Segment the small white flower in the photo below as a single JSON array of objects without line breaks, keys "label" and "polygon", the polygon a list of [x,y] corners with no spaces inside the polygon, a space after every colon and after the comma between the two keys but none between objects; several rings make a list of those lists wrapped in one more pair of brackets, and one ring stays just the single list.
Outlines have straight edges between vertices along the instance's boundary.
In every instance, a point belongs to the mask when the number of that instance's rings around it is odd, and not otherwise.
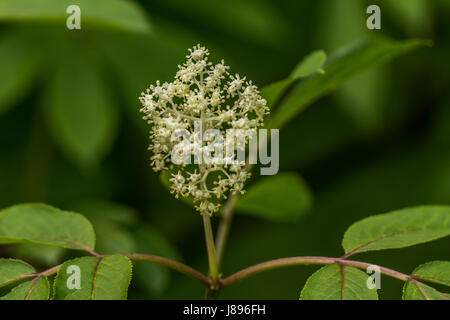
[{"label": "small white flower", "polygon": [[[175,165],[171,163],[171,154],[176,145],[179,156],[186,154],[193,158],[196,152],[213,151],[217,144],[212,143],[206,146],[202,139],[195,139],[195,122],[203,123],[203,130],[218,129],[225,137],[227,128],[242,129],[242,132],[255,129],[263,124],[264,117],[268,112],[267,102],[260,95],[257,87],[239,75],[230,75],[224,61],[214,65],[208,60],[209,52],[205,47],[198,45],[189,50],[186,63],[180,65],[173,81],[162,83],[158,81],[143,93],[140,98],[144,118],[152,127],[150,134],[151,142],[149,148],[153,153],[150,163],[155,171],[167,170]],[[244,182],[250,177],[245,162],[231,164],[235,155],[223,155],[223,158],[213,158],[209,164],[183,165],[178,166],[178,172],[170,178],[172,192],[175,196],[192,197],[198,211],[202,214],[212,214],[218,211],[220,205],[218,201],[227,197],[227,193],[244,193]],[[239,135],[231,141],[226,141],[227,145],[236,144],[239,149],[245,149],[248,139]],[[180,129],[188,132],[190,138],[182,140],[182,137],[173,138],[173,133]],[[219,200],[212,201],[213,197]]]}]

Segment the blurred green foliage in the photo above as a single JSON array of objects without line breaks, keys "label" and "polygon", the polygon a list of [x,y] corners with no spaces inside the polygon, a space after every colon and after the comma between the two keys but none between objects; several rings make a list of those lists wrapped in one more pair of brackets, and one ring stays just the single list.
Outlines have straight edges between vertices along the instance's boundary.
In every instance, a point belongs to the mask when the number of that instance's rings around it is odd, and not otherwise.
[{"label": "blurred green foliage", "polygon": [[[0,207],[31,201],[38,201],[81,212],[91,219],[97,231],[99,251],[103,253],[129,251],[158,254],[182,260],[206,273],[207,263],[200,216],[191,207],[172,197],[148,165],[147,126],[140,118],[138,95],[155,80],[170,81],[188,48],[200,42],[211,50],[211,60],[225,59],[235,72],[245,75],[261,87],[286,78],[302,58],[314,50],[324,49],[328,54],[367,38],[386,36],[396,39],[425,38],[434,41],[434,47],[420,49],[389,64],[360,75],[332,94],[321,99],[293,119],[281,130],[280,171],[297,172],[305,178],[314,195],[314,206],[300,220],[290,223],[266,221],[250,216],[239,215],[234,219],[222,271],[225,275],[266,259],[298,255],[343,255],[340,243],[342,233],[352,222],[373,214],[419,204],[450,204],[450,81],[449,2],[445,0],[397,0],[297,1],[241,0],[219,1],[181,0],[123,1],[73,0],[70,4],[79,3],[82,10],[82,30],[68,31],[65,24],[67,1],[60,1],[60,8],[43,5],[50,2],[17,0],[0,0]],[[256,276],[222,291],[218,298],[277,298],[296,299],[314,267],[293,267]],[[161,268],[138,264],[129,298],[203,298],[202,287],[190,280]],[[394,268],[407,273],[423,262],[450,259],[450,239],[445,239],[407,249],[364,253],[360,259]],[[45,249],[30,245],[0,247],[0,256],[26,256],[33,265],[45,267],[70,257],[73,253]],[[365,27],[366,7],[370,4],[380,4],[382,15],[382,31],[370,31]],[[382,277],[381,299],[400,299],[402,282]]]}]

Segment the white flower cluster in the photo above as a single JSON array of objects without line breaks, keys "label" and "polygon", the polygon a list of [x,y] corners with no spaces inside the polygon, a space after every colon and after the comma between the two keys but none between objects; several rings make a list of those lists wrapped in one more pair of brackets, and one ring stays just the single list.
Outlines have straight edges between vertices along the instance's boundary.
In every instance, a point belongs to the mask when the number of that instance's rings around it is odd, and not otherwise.
[{"label": "white flower cluster", "polygon": [[[155,171],[173,169],[174,165],[171,161],[172,152],[179,152],[190,157],[202,157],[204,151],[208,151],[215,155],[211,161],[198,161],[196,165],[184,164],[178,166],[178,172],[170,178],[172,192],[177,197],[192,197],[198,211],[202,214],[206,213],[211,215],[219,209],[219,199],[225,199],[227,192],[236,193],[243,193],[244,183],[250,176],[244,161],[233,160],[236,153],[228,154],[224,157],[220,154],[231,142],[237,142],[237,148],[243,150],[250,139],[242,136],[249,130],[254,130],[263,124],[264,117],[268,112],[267,101],[260,96],[258,88],[244,77],[230,75],[223,60],[215,65],[208,61],[209,51],[205,48],[198,45],[189,50],[186,62],[180,66],[173,82],[151,85],[140,97],[144,118],[152,127],[150,134],[151,143],[148,150],[152,150],[151,165]],[[222,139],[215,139],[213,143],[206,145],[207,135],[211,128],[223,134],[229,129],[240,129],[233,140],[227,139],[225,145]],[[189,137],[181,136],[176,132],[187,132]]]}]

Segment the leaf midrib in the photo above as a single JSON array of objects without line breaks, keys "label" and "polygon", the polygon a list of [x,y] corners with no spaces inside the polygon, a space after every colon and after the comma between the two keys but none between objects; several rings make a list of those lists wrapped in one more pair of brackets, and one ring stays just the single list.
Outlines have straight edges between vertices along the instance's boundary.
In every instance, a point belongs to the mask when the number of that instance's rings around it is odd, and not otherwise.
[{"label": "leaf midrib", "polygon": [[356,253],[362,249],[378,241],[384,240],[384,239],[401,235],[408,233],[412,233],[426,231],[428,230],[424,228],[423,229],[409,230],[398,232],[380,237],[363,244],[356,248],[350,251],[346,254],[346,257],[348,257]]}]

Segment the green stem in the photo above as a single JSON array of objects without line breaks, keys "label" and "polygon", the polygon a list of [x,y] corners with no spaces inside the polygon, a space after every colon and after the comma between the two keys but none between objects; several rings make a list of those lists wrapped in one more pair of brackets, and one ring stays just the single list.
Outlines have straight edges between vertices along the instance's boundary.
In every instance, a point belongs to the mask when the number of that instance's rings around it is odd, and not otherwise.
[{"label": "green stem", "polygon": [[203,213],[203,220],[207,250],[209,264],[210,274],[212,281],[213,288],[215,287],[219,279],[219,273],[217,260],[212,229],[211,224],[210,217],[207,213]]}]

